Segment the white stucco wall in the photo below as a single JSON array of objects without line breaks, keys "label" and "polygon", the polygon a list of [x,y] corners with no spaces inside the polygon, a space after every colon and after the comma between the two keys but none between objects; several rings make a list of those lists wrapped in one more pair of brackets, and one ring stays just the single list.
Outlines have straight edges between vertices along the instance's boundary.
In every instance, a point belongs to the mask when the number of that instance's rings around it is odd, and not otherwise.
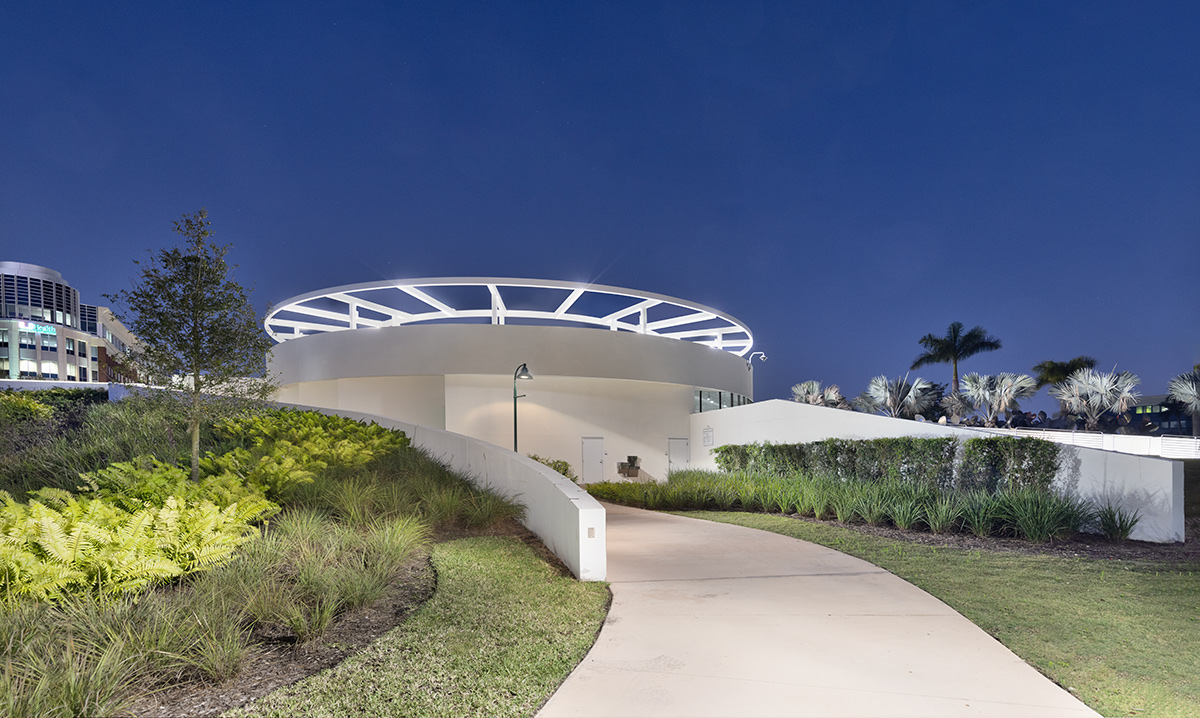
[{"label": "white stucco wall", "polygon": [[516,499],[526,506],[525,524],[582,581],[600,581],[606,579],[606,538],[605,509],[582,488],[543,465],[511,451],[467,436],[362,412],[291,404],[300,408],[311,409],[363,421],[372,421],[387,428],[404,431],[414,445],[425,450],[478,485]]},{"label": "white stucco wall", "polygon": [[604,479],[617,479],[617,463],[632,455],[640,457],[643,472],[659,479],[666,476],[668,439],[687,439],[695,387],[752,396],[753,375],[749,362],[733,354],[691,342],[625,332],[569,327],[459,324],[373,328],[317,334],[287,341],[274,349],[271,368],[281,376],[278,400],[376,414],[403,421],[452,431],[506,447],[512,447],[512,373],[519,364],[526,362],[535,379],[519,382],[520,451],[568,461],[581,477],[583,437],[604,439]]},{"label": "white stucco wall", "polygon": [[[690,415],[690,433],[693,468],[717,469],[710,450],[720,445],[759,442],[784,443],[805,443],[829,438],[868,439],[905,436],[924,437],[960,436],[963,440],[987,435],[973,430],[808,405],[782,400],[771,400],[750,405]],[[1117,500],[1124,506],[1141,512],[1141,519],[1133,534],[1134,539],[1157,542],[1184,541],[1183,463],[1177,460],[1132,455],[1082,447],[1062,446],[1062,467],[1056,481],[1060,488],[1094,501]]]},{"label": "white stucco wall", "polygon": [[[663,479],[667,472],[667,439],[687,437],[694,388],[664,383],[576,377],[535,377],[534,381],[521,381],[517,389],[526,397],[519,399],[519,452],[570,461],[577,475],[581,475],[582,437],[602,437],[606,453],[604,477],[617,481],[617,463],[632,454],[640,457],[642,470]],[[458,375],[446,377],[446,429],[511,448],[513,438],[512,378],[480,375]]]}]

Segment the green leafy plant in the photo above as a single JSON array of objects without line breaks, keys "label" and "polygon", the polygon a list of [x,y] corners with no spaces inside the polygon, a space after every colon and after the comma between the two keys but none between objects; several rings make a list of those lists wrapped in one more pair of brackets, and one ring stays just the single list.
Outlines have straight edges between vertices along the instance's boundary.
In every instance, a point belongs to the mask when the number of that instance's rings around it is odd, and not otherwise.
[{"label": "green leafy plant", "polygon": [[1109,500],[1096,509],[1096,524],[1104,535],[1112,541],[1124,541],[1128,539],[1140,520],[1141,516],[1139,510],[1130,510]]},{"label": "green leafy plant", "polygon": [[570,463],[566,460],[549,458],[534,454],[527,454],[528,458],[538,462],[550,468],[573,482],[578,483],[579,478],[574,472]]}]

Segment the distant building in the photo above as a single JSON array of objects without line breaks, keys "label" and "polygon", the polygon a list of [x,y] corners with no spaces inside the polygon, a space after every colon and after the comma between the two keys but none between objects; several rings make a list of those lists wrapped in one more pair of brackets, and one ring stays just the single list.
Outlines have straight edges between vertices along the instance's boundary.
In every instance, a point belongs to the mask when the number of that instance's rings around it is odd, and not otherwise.
[{"label": "distant building", "polygon": [[134,340],[133,335],[104,307],[81,303],[78,292],[68,284],[59,272],[38,265],[16,262],[0,261],[0,379],[81,382],[117,382],[135,379],[116,360]]},{"label": "distant building", "polygon": [[1154,433],[1160,435],[1193,435],[1192,418],[1183,408],[1180,404],[1172,400],[1169,394],[1142,396],[1130,410],[1131,415],[1139,422],[1146,421],[1158,428]]}]

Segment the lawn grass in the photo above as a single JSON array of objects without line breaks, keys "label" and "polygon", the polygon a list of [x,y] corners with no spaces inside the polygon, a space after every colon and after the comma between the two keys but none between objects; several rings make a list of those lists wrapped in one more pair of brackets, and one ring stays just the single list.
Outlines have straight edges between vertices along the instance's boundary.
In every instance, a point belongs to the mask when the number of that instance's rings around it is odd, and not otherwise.
[{"label": "lawn grass", "polygon": [[1114,561],[970,550],[912,544],[864,534],[845,528],[773,515],[736,512],[676,512],[682,515],[761,529],[817,543],[869,561],[922,588],[954,608],[1057,683],[1106,716],[1200,716],[1200,565]]},{"label": "lawn grass", "polygon": [[432,557],[438,576],[435,596],[404,623],[361,652],[338,665],[224,715],[229,716],[529,716],[539,708],[590,649],[604,619],[609,598],[606,584],[579,582],[563,576],[516,538],[476,537],[435,545]]}]

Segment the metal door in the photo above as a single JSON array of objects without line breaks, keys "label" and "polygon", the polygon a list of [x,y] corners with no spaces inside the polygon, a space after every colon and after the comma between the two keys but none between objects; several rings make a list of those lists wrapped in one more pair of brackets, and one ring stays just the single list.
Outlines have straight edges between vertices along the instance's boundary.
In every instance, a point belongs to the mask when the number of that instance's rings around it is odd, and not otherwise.
[{"label": "metal door", "polygon": [[604,482],[604,458],[603,437],[582,437],[582,446],[581,480],[583,484]]},{"label": "metal door", "polygon": [[668,472],[686,469],[690,466],[690,441],[686,438],[668,438]]}]

